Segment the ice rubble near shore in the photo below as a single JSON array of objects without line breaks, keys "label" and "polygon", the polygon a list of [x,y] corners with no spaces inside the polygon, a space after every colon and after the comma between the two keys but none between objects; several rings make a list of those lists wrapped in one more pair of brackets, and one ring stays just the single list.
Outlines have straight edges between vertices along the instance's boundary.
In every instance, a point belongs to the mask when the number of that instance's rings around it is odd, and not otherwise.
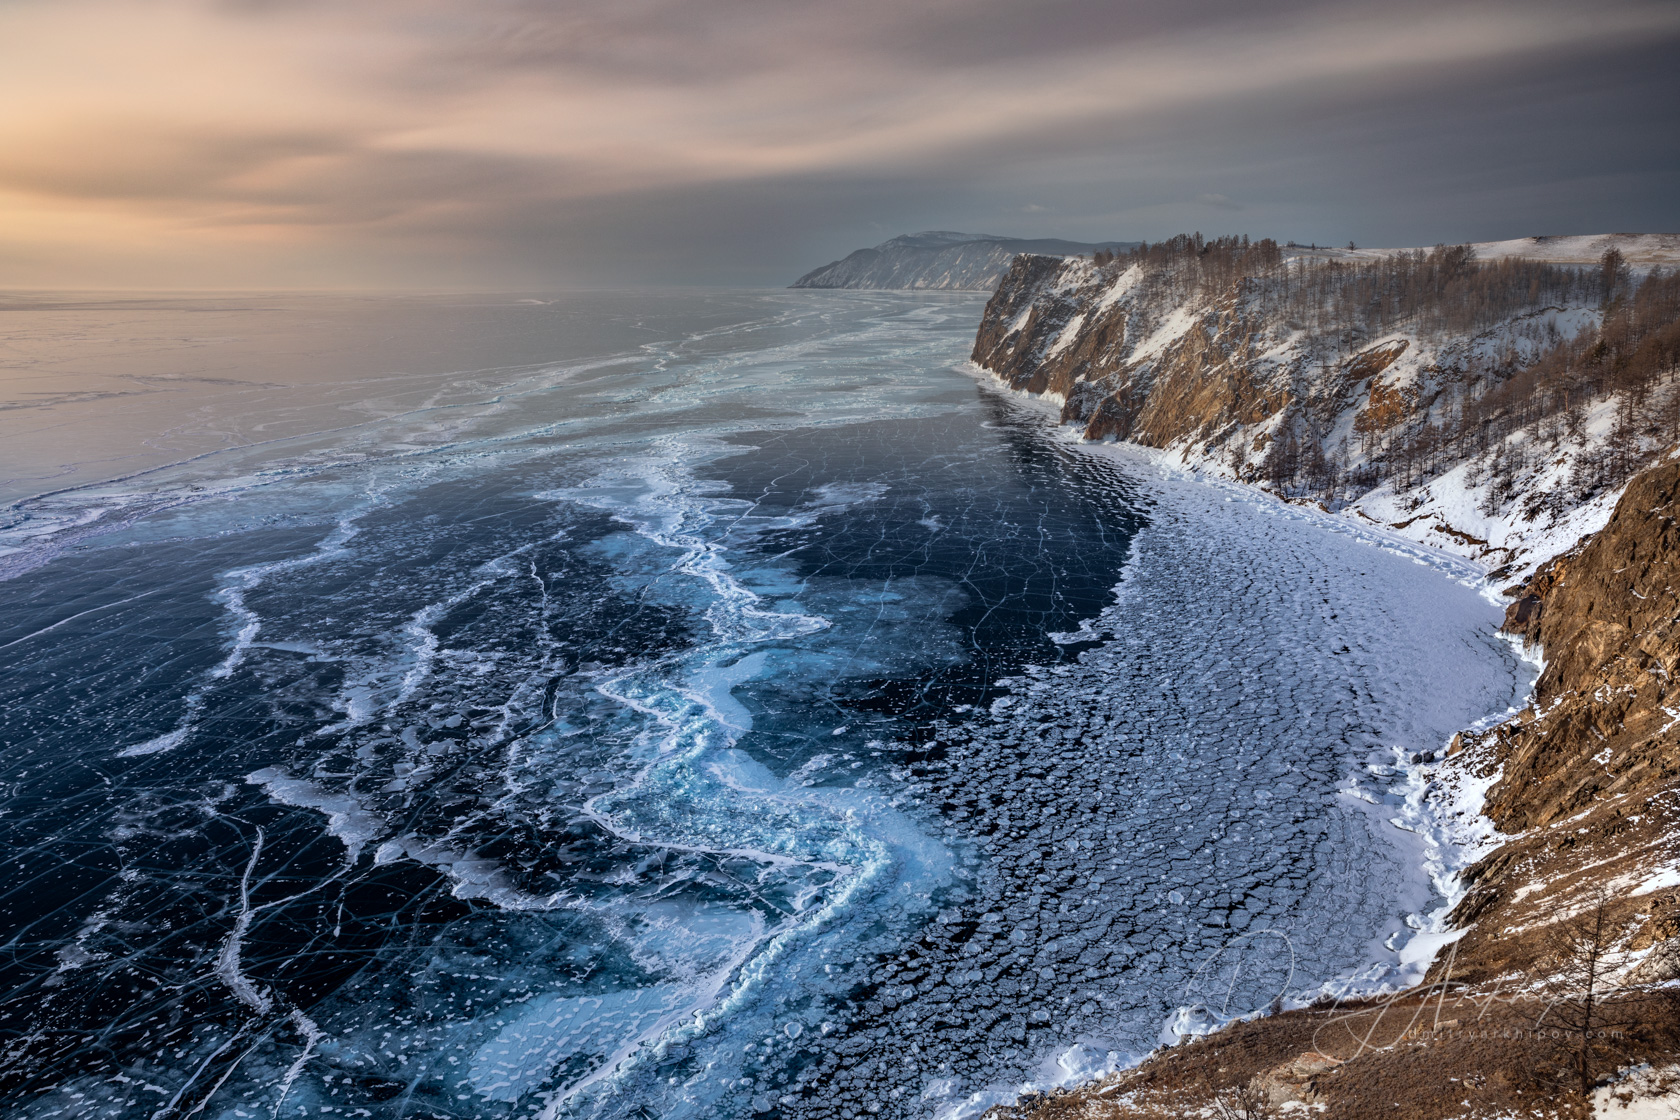
[{"label": "ice rubble near shore", "polygon": [[[1573,637],[1539,632],[1539,611],[1581,613],[1556,590],[1577,576],[1554,559],[1628,518],[1644,517],[1660,537],[1663,501],[1641,499],[1635,512],[1617,508],[1638,470],[1647,490],[1668,477],[1680,404],[1671,357],[1659,353],[1638,376],[1569,385],[1573,399],[1561,408],[1542,400],[1531,412],[1522,398],[1479,446],[1452,448],[1445,437],[1411,461],[1388,452],[1416,450],[1417,434],[1464,433],[1466,403],[1531,369],[1569,346],[1596,362],[1617,316],[1624,326],[1642,288],[1673,302],[1662,268],[1680,261],[1680,236],[1618,235],[1477,245],[1483,261],[1539,260],[1603,268],[1602,290],[1525,305],[1458,332],[1395,326],[1379,331],[1344,330],[1331,308],[1314,323],[1268,312],[1257,282],[1238,276],[1224,292],[1187,292],[1138,265],[1020,260],[997,294],[977,340],[974,362],[1018,393],[1054,403],[1075,439],[1129,441],[1161,467],[1260,486],[1334,520],[1370,527],[1378,540],[1402,538],[1476,562],[1486,599],[1504,605],[1500,590],[1522,580],[1534,615],[1518,631],[1556,657]],[[1637,824],[1642,852],[1664,784],[1646,773],[1653,746],[1680,720],[1646,727],[1644,698],[1623,727],[1615,706],[1642,657],[1663,674],[1673,642],[1641,628],[1653,589],[1637,590],[1665,564],[1666,536],[1624,577],[1611,576],[1606,564],[1631,564],[1631,546],[1584,553],[1588,581],[1610,580],[1600,597],[1609,615],[1628,614],[1632,646],[1620,628],[1603,665],[1586,665],[1549,684],[1566,715],[1509,712],[1479,721],[1452,745],[1471,748],[1447,765],[1424,756],[1394,769],[1405,778],[1405,804],[1395,823],[1418,832],[1441,900],[1404,952],[1413,983],[1423,978],[1433,951],[1473,933],[1459,971],[1485,979],[1511,967],[1546,970],[1546,957],[1533,942],[1546,910],[1590,885],[1591,860],[1546,859],[1544,828],[1575,792],[1588,799],[1583,832],[1615,849],[1617,833]],[[1638,944],[1663,935],[1651,896],[1674,885],[1659,871],[1619,878],[1616,918],[1633,921],[1632,961],[1653,956]],[[1383,250],[1308,250],[1278,272],[1383,259]],[[1676,308],[1658,306],[1643,327],[1644,337],[1672,335]],[[1616,740],[1588,760],[1588,732]],[[1284,441],[1309,467],[1278,463]],[[1328,486],[1298,485],[1315,468],[1333,480]],[[1507,782],[1513,759],[1527,769]],[[1500,948],[1502,928],[1519,948]],[[1620,851],[1618,867],[1640,855]]]},{"label": "ice rubble near shore", "polygon": [[[1330,1116],[1365,1116],[1374,1093],[1399,1116],[1529,1116],[1535,1099],[1555,1103],[1575,1085],[1574,1048],[1547,1057],[1535,1016],[1580,1004],[1579,982],[1548,929],[1598,908],[1607,927],[1599,1020],[1616,1031],[1616,1056],[1598,1055],[1588,1115],[1669,1116],[1677,1098],[1672,1053],[1674,975],[1679,964],[1671,841],[1680,811],[1674,803],[1671,673],[1680,654],[1674,635],[1650,622],[1674,617],[1676,591],[1668,582],[1680,535],[1670,511],[1680,502],[1680,464],[1665,463],[1636,476],[1604,529],[1562,565],[1547,564],[1529,587],[1538,604],[1524,615],[1518,632],[1543,641],[1550,659],[1529,708],[1514,719],[1485,719],[1454,738],[1451,759],[1410,766],[1397,824],[1422,834],[1427,865],[1442,901],[1398,955],[1410,980],[1429,982],[1361,1008],[1307,1006],[1238,1025],[1185,1050],[1158,1052],[1137,1069],[1107,1076],[1046,1078],[1034,1090],[1084,1083],[1056,1101],[1052,1114],[1150,1120],[1169,1115],[1223,1115],[1237,1088],[1258,1092],[1275,1106],[1327,1110]],[[1325,1029],[1354,1018],[1354,1050],[1326,1057]],[[1564,1071],[1561,1084],[1546,1081],[1547,1061]],[[1578,641],[1582,627],[1598,629],[1598,641]],[[1181,1014],[1192,1035],[1207,1024]],[[1383,1081],[1402,1069],[1405,1085]],[[1477,1050],[1476,1038],[1503,1040]]]},{"label": "ice rubble near shore", "polygon": [[[858,1065],[948,1062],[919,1088],[932,1111],[945,1119],[970,1116],[1034,1090],[1079,1083],[1137,1061],[1156,1046],[1319,989],[1397,990],[1419,979],[1439,938],[1415,913],[1449,906],[1425,878],[1425,839],[1388,823],[1408,810],[1391,764],[1396,743],[1409,753],[1442,746],[1455,728],[1488,711],[1506,712],[1528,682],[1490,626],[1497,616],[1473,588],[1474,566],[1233,487],[1210,487],[1115,448],[1150,485],[1154,513],[1114,605],[1064,642],[1100,642],[1072,664],[1031,670],[982,719],[941,733],[947,759],[910,778],[920,800],[958,806],[957,826],[984,835],[974,896],[944,915],[939,933],[887,968],[879,999],[885,1022],[864,1036]],[[917,1025],[965,1024],[974,1039],[962,1052],[933,1046]],[[1266,642],[1210,642],[1209,634],[1266,633]],[[1043,1026],[1064,1040],[1050,1051],[1029,1042]]]}]

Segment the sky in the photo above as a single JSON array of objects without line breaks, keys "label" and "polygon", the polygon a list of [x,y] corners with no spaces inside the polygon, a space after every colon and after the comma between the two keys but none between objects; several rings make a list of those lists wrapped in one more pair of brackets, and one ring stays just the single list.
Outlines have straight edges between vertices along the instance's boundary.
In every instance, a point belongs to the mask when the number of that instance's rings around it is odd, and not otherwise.
[{"label": "sky", "polygon": [[1193,230],[1378,247],[1566,233],[1680,231],[1680,4],[1672,0],[1349,0],[491,0],[0,0],[0,286],[15,288],[393,288],[534,290],[648,284],[773,285],[896,233],[935,229],[1088,240],[1154,239]]}]

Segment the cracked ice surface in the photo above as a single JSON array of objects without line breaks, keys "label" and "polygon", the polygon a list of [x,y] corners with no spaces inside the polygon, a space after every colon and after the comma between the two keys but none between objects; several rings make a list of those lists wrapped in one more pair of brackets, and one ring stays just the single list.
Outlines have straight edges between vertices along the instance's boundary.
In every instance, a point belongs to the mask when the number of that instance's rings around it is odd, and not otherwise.
[{"label": "cracked ice surface", "polygon": [[1156,1045],[1175,1005],[1188,1025],[1263,1010],[1276,998],[1338,980],[1372,985],[1394,978],[1409,913],[1428,903],[1416,846],[1389,824],[1401,799],[1379,789],[1374,808],[1345,794],[1369,763],[1381,774],[1382,744],[1430,749],[1481,713],[1506,709],[1520,681],[1469,570],[1387,538],[1341,531],[1328,519],[1200,483],[1158,477],[1150,487],[1152,525],[1141,533],[1118,602],[1079,634],[1107,639],[1072,664],[1028,670],[982,719],[940,730],[941,759],[908,767],[908,794],[940,809],[945,839],[965,852],[975,876],[914,944],[904,947],[855,990],[854,1044],[838,1048],[825,1073],[793,1110],[804,1115],[845,1115],[845,1096],[862,1085],[886,1085],[890,1113],[974,1112],[1027,1086],[1063,1083],[1123,1063]]},{"label": "cracked ice surface", "polygon": [[[932,1116],[1103,1066],[1153,1046],[1176,1007],[1233,1015],[1332,979],[1393,968],[1407,912],[1428,902],[1418,858],[1366,763],[1423,748],[1511,700],[1520,677],[1484,600],[1421,554],[1272,503],[1160,474],[1146,462],[1069,445],[1050,424],[961,372],[979,300],[861,293],[745,293],[577,309],[635,325],[635,348],[563,368],[481,370],[408,389],[424,407],[353,430],[231,451],[133,482],[18,506],[22,560],[0,571],[0,731],[4,731],[0,1101],[20,1116],[774,1116]],[[427,307],[489,348],[524,320]]]}]

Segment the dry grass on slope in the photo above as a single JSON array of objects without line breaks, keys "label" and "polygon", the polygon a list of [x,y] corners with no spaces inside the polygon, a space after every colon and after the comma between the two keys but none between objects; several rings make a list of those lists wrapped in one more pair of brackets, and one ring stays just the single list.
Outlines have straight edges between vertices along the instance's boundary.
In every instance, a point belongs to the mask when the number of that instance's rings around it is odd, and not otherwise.
[{"label": "dry grass on slope", "polygon": [[1579,551],[1552,561],[1519,589],[1505,628],[1543,646],[1547,663],[1531,706],[1517,718],[1479,735],[1460,736],[1446,765],[1499,775],[1483,810],[1508,839],[1465,874],[1468,894],[1453,915],[1454,924],[1470,930],[1458,946],[1457,976],[1470,982],[1546,970],[1546,930],[1598,892],[1606,893],[1619,949],[1643,955],[1627,979],[1651,983],[1680,978],[1680,718],[1680,499],[1680,461],[1647,470],[1631,482],[1607,525]]},{"label": "dry grass on slope", "polygon": [[[1495,992],[1444,992],[1431,988],[1386,1001],[1288,1012],[1231,1026],[1215,1034],[1160,1053],[1141,1066],[1078,1089],[1031,1097],[990,1114],[998,1120],[1157,1120],[1188,1117],[1239,1118],[1310,1116],[1324,1120],[1443,1120],[1447,1118],[1569,1118],[1590,1116],[1577,1087],[1578,1042],[1551,1001],[1533,996],[1506,998]],[[1597,1041],[1606,1070],[1673,1061],[1680,1032],[1680,993],[1669,991],[1622,993],[1599,1006],[1607,1026]]]}]

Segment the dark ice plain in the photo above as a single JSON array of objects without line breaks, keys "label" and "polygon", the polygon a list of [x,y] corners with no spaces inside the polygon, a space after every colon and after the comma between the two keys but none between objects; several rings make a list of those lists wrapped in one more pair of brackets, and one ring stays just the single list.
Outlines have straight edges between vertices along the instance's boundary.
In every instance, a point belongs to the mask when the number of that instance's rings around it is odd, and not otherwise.
[{"label": "dark ice plain", "polygon": [[59,370],[63,394],[6,413],[0,465],[16,502],[0,525],[0,927],[0,1102],[27,1117],[927,1116],[973,1110],[1018,1086],[1086,1074],[1148,1050],[1178,1007],[1209,1002],[1236,1012],[1355,973],[1380,980],[1429,893],[1414,844],[1347,788],[1393,750],[1436,749],[1450,732],[1513,702],[1526,678],[1491,628],[1497,612],[1452,573],[1276,506],[1085,449],[963,368],[982,298],[891,293],[625,293],[473,300],[21,301],[0,310],[22,370]]}]

